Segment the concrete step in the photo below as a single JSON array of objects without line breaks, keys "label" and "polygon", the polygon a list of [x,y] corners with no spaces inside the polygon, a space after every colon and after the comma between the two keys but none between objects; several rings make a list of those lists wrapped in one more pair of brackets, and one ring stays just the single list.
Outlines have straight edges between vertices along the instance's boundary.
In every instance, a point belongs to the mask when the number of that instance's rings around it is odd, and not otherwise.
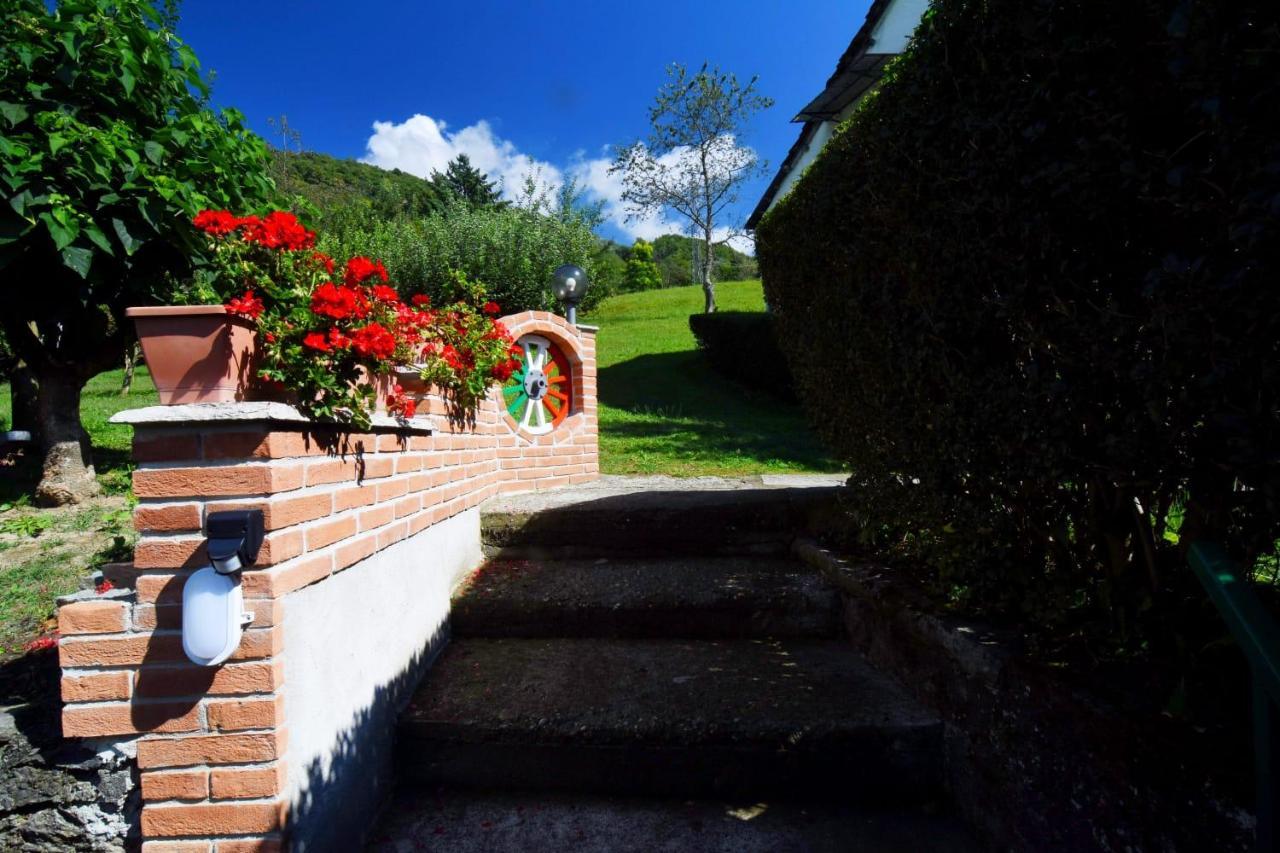
[{"label": "concrete step", "polygon": [[929,801],[940,791],[942,723],[838,641],[710,641],[563,639],[468,639],[451,644],[416,693],[401,719],[399,750],[404,778],[421,784],[459,786],[488,790],[523,789],[673,797],[832,798],[848,802],[910,804]]},{"label": "concrete step", "polygon": [[538,795],[419,790],[401,792],[370,836],[369,853],[404,853],[425,849],[438,853],[624,853],[898,853],[979,853],[981,849],[957,819],[920,810],[869,811],[841,805],[794,805],[783,802],[722,803],[711,801],[652,800],[545,794]]},{"label": "concrete step", "polygon": [[791,559],[754,557],[702,558],[633,560],[599,559],[558,561],[522,560],[492,560],[471,577],[453,602],[452,629],[454,637],[621,637],[700,638],[828,637],[840,636],[839,595],[815,571]]},{"label": "concrete step", "polygon": [[726,554],[785,553],[798,532],[805,530],[812,516],[829,508],[839,487],[830,484],[799,487],[766,486],[761,480],[717,478],[603,477],[596,482],[543,492],[499,497],[482,505],[482,542],[488,555],[518,558],[563,558],[609,556],[658,556]]}]

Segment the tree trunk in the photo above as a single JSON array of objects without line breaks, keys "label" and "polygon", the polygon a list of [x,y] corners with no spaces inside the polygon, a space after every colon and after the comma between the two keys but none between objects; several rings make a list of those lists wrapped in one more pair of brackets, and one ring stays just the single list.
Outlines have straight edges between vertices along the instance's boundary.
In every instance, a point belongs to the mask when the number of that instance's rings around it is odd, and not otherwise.
[{"label": "tree trunk", "polygon": [[704,313],[710,314],[717,310],[715,298],[714,283],[712,277],[714,258],[714,247],[712,243],[710,230],[705,235],[704,242],[701,275],[701,285],[704,292],[705,300]]},{"label": "tree trunk", "polygon": [[140,344],[135,341],[125,347],[124,375],[120,392],[120,396],[127,396],[130,394],[137,363],[140,357]]},{"label": "tree trunk", "polygon": [[9,377],[11,392],[11,429],[30,431],[34,440],[39,441],[40,427],[37,406],[37,396],[38,390],[35,378],[30,368],[20,361],[10,372]]},{"label": "tree trunk", "polygon": [[81,425],[79,413],[83,380],[73,372],[50,366],[37,375],[39,390],[37,401],[38,418],[42,429],[41,444],[44,451],[42,478],[36,489],[36,500],[40,505],[53,506],[77,503],[99,493],[100,489],[95,476],[89,437]]}]

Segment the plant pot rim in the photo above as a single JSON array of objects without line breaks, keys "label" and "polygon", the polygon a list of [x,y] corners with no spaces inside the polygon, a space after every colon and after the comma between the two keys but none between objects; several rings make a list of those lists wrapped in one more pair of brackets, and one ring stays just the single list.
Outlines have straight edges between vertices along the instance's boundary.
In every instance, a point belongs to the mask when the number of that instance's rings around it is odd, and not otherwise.
[{"label": "plant pot rim", "polygon": [[227,309],[222,305],[165,305],[163,306],[140,306],[127,308],[125,314],[128,318],[203,315],[228,314]]}]

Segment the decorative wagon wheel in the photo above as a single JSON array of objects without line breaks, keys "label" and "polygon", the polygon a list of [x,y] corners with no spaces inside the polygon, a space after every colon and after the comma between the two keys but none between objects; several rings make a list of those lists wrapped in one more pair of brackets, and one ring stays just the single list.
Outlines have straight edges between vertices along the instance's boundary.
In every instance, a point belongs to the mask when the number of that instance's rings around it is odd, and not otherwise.
[{"label": "decorative wagon wheel", "polygon": [[528,333],[516,341],[522,352],[520,368],[509,378],[502,391],[507,411],[523,432],[534,435],[545,434],[559,425],[570,411],[572,399],[572,376],[568,359],[560,348],[545,337]]}]

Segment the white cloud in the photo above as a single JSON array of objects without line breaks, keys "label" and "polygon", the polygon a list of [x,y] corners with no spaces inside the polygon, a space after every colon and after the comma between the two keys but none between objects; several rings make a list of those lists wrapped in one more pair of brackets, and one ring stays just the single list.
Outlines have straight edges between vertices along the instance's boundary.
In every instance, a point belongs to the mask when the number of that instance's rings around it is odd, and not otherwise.
[{"label": "white cloud", "polygon": [[378,121],[373,123],[373,133],[366,144],[367,152],[362,161],[384,168],[395,168],[424,178],[436,171],[444,172],[448,163],[460,154],[467,155],[473,166],[500,182],[505,198],[516,198],[523,190],[526,178],[531,177],[554,190],[563,180],[561,171],[552,164],[537,160],[519,151],[513,143],[496,136],[488,122],[483,120],[451,133],[445,122],[422,114],[417,114],[400,123]]},{"label": "white cloud", "polygon": [[[444,121],[422,114],[416,114],[403,122],[376,121],[366,146],[367,152],[361,161],[385,168],[395,168],[422,177],[429,177],[433,171],[444,171],[448,163],[460,154],[466,154],[474,166],[501,183],[504,197],[516,200],[522,193],[527,176],[532,178],[554,193],[569,174],[585,189],[589,201],[603,201],[606,221],[631,240],[642,238],[650,241],[664,234],[686,234],[684,222],[657,214],[629,220],[622,197],[623,187],[620,175],[610,173],[611,157],[584,158],[580,152],[564,170],[549,162],[538,160],[520,151],[514,143],[495,134],[490,124],[484,119],[452,132]],[[674,165],[684,156],[678,150],[659,159],[665,164]],[[754,251],[749,240],[734,240],[733,245],[743,251]],[[726,231],[718,228],[718,237]]]}]

